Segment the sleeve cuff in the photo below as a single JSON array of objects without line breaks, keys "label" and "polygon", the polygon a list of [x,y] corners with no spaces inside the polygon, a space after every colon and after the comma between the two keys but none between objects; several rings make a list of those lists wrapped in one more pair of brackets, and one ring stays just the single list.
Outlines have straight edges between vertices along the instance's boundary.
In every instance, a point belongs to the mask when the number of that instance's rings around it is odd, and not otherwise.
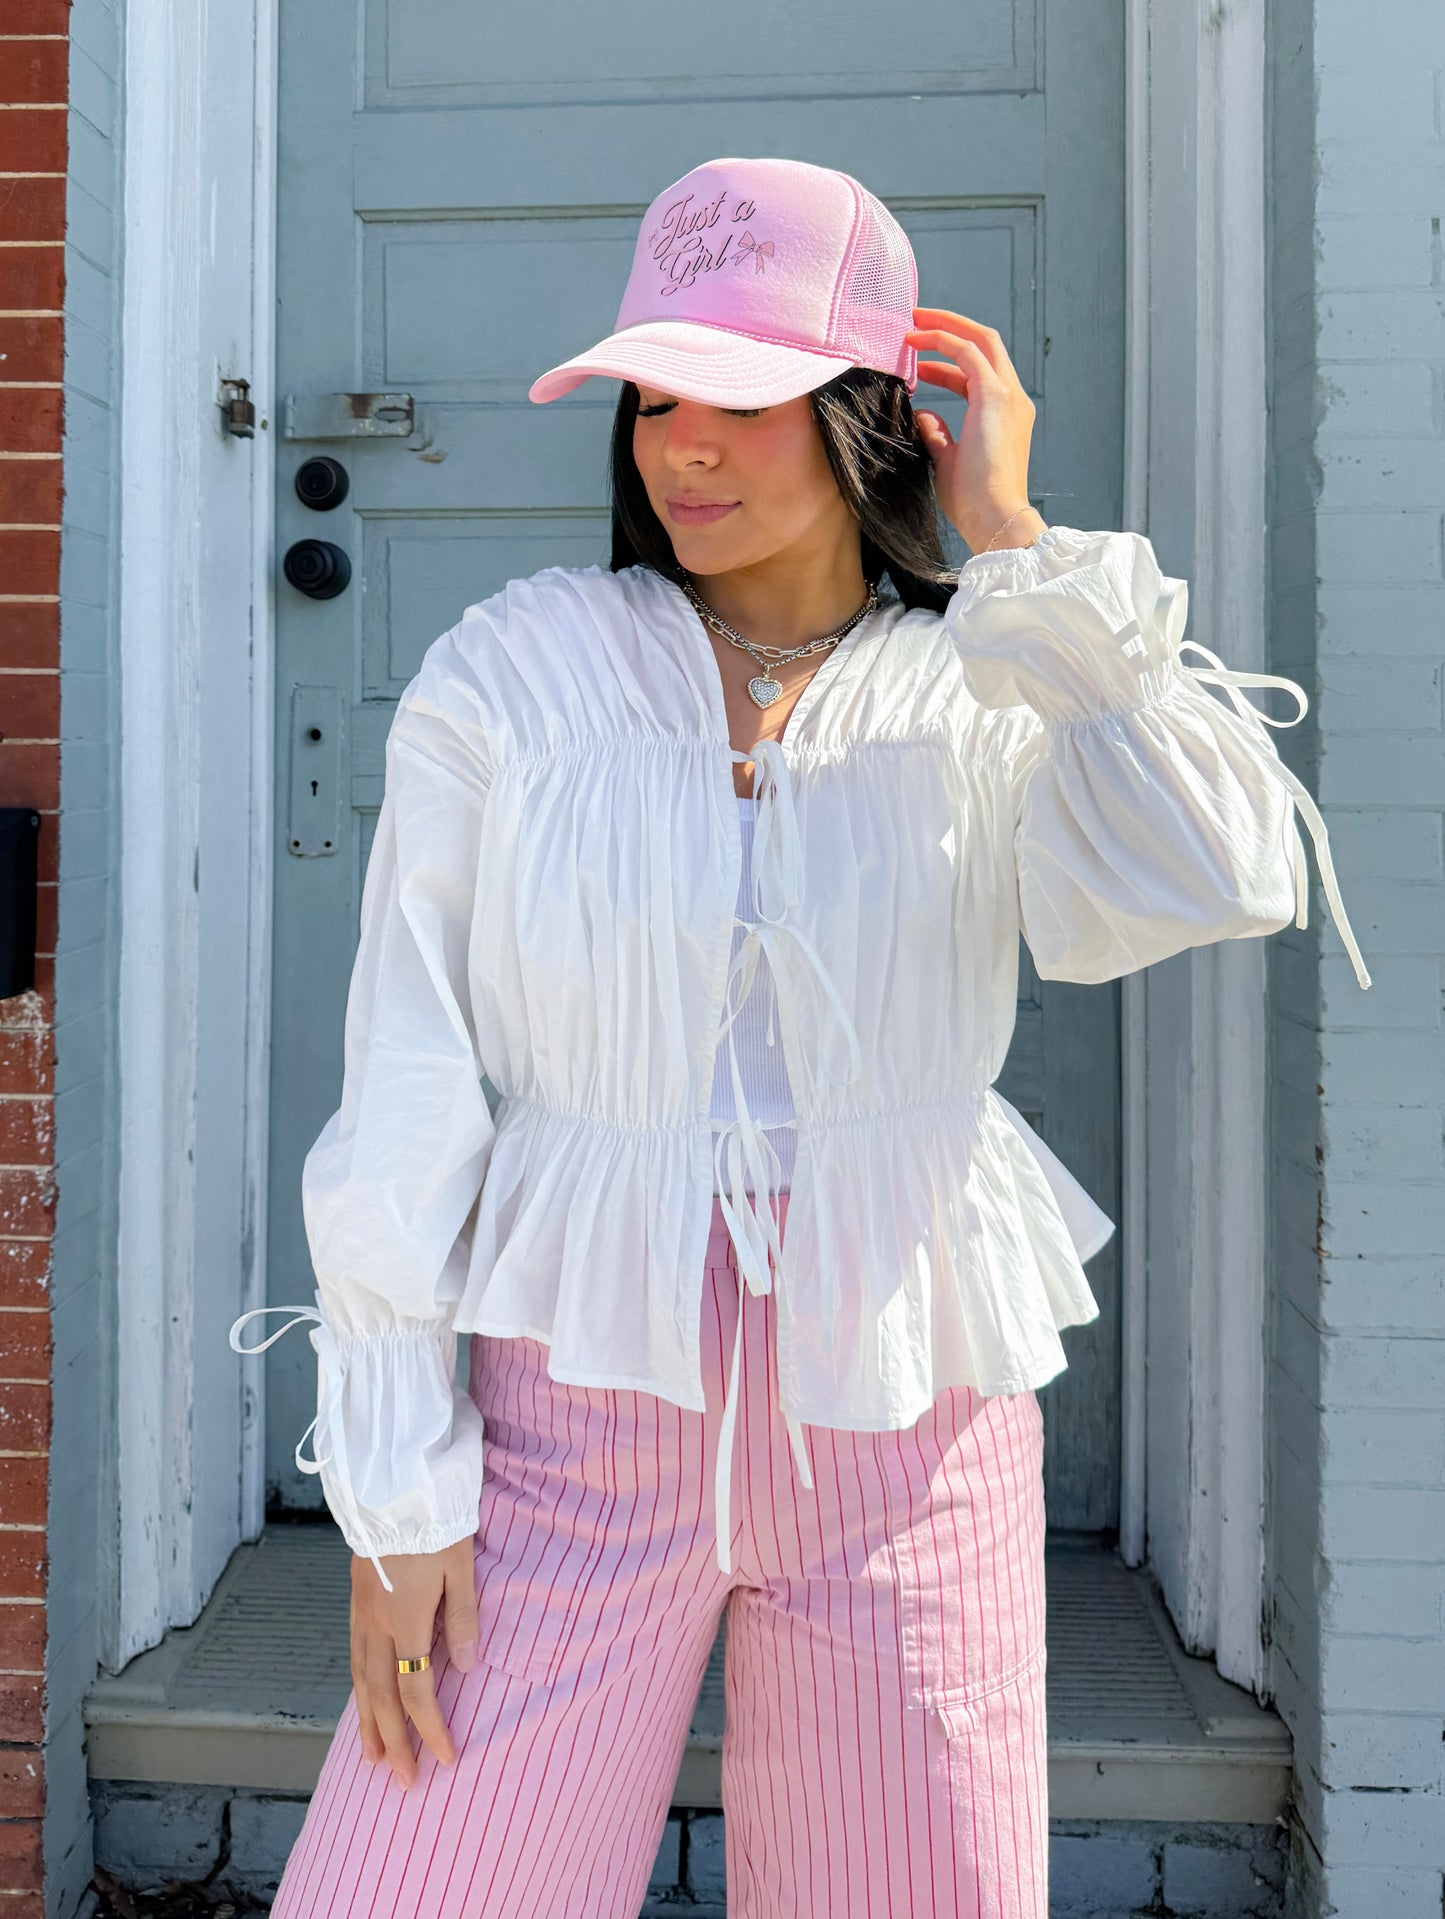
[{"label": "sleeve cuff", "polygon": [[1187,582],[1162,576],[1149,541],[1137,532],[1090,531],[1050,524],[1033,545],[974,555],[961,569],[957,587],[943,614],[973,698],[985,709],[1025,705],[1051,726],[1092,722],[1144,710],[1178,689],[1182,675],[1177,653],[1187,619]]},{"label": "sleeve cuff", "polygon": [[[438,1552],[477,1531],[484,1459],[484,1420],[469,1394],[455,1384],[456,1334],[450,1323],[433,1320],[403,1322],[373,1334],[337,1328],[318,1291],[315,1309],[290,1306],[258,1309],[292,1314],[288,1323],[256,1346],[241,1345],[236,1335],[251,1313],[232,1324],[229,1342],[237,1352],[257,1353],[297,1322],[313,1321],[309,1337],[318,1359],[317,1414],[296,1445],[295,1462],[301,1471],[319,1475],[327,1503],[352,1552],[373,1559],[384,1586],[391,1590],[380,1556]],[[302,1450],[313,1434],[312,1456]]]},{"label": "sleeve cuff", "polygon": [[[375,1564],[383,1556],[420,1555],[442,1551],[461,1541],[476,1536],[479,1516],[475,1506],[468,1505],[465,1509],[417,1529],[366,1523],[358,1528],[349,1519],[344,1523],[338,1518],[338,1527],[351,1551],[359,1557],[371,1558]],[[383,1582],[391,1587],[383,1572]]]}]

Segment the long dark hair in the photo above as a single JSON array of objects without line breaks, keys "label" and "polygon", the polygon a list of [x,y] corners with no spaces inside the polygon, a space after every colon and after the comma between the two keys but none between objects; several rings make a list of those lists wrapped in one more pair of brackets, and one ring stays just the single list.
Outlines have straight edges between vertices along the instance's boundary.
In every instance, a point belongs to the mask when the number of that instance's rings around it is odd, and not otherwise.
[{"label": "long dark hair", "polygon": [[[869,585],[878,586],[885,572],[903,605],[942,612],[952,595],[960,572],[947,558],[930,457],[918,432],[908,388],[900,377],[853,366],[809,394],[811,407],[838,489],[860,525],[862,570]],[[640,398],[637,384],[623,380],[614,419],[610,456],[613,572],[641,562],[674,581],[681,573],[668,531],[653,510],[633,455],[633,434]]]}]

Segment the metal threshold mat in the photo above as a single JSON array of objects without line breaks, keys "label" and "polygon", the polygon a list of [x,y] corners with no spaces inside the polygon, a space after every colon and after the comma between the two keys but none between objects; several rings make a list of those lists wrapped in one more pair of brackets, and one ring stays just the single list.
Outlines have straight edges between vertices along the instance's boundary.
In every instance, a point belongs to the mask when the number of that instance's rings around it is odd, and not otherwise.
[{"label": "metal threshold mat", "polygon": [[[86,1702],[90,1775],[98,1778],[310,1792],[348,1692],[349,1553],[332,1524],[271,1525],[256,1543],[239,1547],[200,1618],[92,1687]],[[1185,1654],[1146,1573],[1131,1572],[1109,1553],[1058,1545],[1048,1553],[1050,1809],[1053,1818],[1269,1822],[1283,1811],[1292,1769],[1289,1735],[1278,1717],[1219,1676],[1212,1662]],[[675,1795],[677,1806],[719,1806],[723,1637],[720,1633],[700,1691]]]}]

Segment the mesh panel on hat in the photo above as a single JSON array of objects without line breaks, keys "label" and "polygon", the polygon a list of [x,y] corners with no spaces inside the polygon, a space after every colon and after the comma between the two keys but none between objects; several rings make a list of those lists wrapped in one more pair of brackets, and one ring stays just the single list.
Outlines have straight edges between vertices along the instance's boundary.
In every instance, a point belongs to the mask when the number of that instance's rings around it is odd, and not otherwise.
[{"label": "mesh panel on hat", "polygon": [[900,225],[877,198],[860,187],[864,214],[863,229],[841,291],[836,347],[857,361],[909,378],[912,354],[901,336],[913,327],[913,309],[917,294],[917,270],[911,247]]}]

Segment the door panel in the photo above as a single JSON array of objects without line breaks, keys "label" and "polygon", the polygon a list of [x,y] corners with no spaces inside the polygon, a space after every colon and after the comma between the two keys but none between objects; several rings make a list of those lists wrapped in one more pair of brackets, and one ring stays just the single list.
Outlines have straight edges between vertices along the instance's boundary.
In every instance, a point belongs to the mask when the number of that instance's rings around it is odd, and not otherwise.
[{"label": "door panel", "polygon": [[[361,620],[360,692],[364,703],[388,702],[385,715],[418,668],[427,645],[456,622],[465,606],[487,595],[474,587],[477,580],[526,576],[552,564],[573,564],[581,536],[594,557],[606,551],[610,538],[609,521],[601,512],[554,521],[511,514],[452,516],[372,512],[360,515],[357,530],[367,597]],[[365,736],[379,754],[387,731],[383,723],[377,741],[370,725]],[[365,774],[379,770],[380,759],[365,761],[353,770]]]},{"label": "door panel", "polygon": [[818,98],[830,103],[841,95],[962,91],[970,87],[1029,86],[1034,62],[1035,9],[942,0],[917,0],[901,54],[928,48],[928,65],[879,73],[879,16],[871,0],[795,0],[783,11],[767,0],[736,0],[727,13],[726,33],[700,34],[697,16],[672,8],[586,11],[555,4],[534,6],[498,31],[498,16],[475,7],[474,0],[367,0],[363,9],[367,106],[553,107],[597,100],[648,105],[681,99],[726,101]]},{"label": "door panel", "polygon": [[[300,1162],[339,1097],[343,1009],[393,702],[432,641],[471,603],[544,566],[607,560],[606,457],[617,383],[599,380],[542,409],[525,397],[535,375],[613,329],[639,217],[662,184],[715,154],[783,154],[845,168],[883,198],[907,230],[919,261],[921,298],[997,324],[1038,407],[1032,477],[1044,517],[1086,527],[1117,524],[1122,442],[1122,10],[1118,0],[1076,0],[1045,17],[1026,6],[922,0],[891,50],[864,0],[813,0],[782,10],[750,0],[710,39],[675,9],[476,8],[467,0],[292,0],[282,8],[278,385],[281,395],[400,390],[415,398],[415,431],[408,437],[280,444],[278,540],[329,539],[351,556],[353,583],[339,598],[316,602],[277,582],[278,823],[270,1253],[273,1299],[307,1299],[312,1285],[299,1207]],[[1000,1085],[1114,1217],[1118,1218],[1118,988],[1040,987],[1025,951],[1017,1035]],[[1089,1265],[1102,1320],[1067,1335],[1070,1370],[1045,1391],[1051,1523],[1099,1530],[1118,1517],[1118,1236]],[[336,688],[345,733],[340,842],[331,854],[288,853],[292,689]],[[282,1341],[269,1353],[269,1486],[282,1504],[316,1504],[318,1485],[296,1474],[290,1450],[314,1407],[314,1357],[302,1341]],[[323,451],[347,466],[351,493],[329,514],[307,511],[291,488],[297,465]],[[939,403],[941,391],[921,382],[919,403]]]}]

